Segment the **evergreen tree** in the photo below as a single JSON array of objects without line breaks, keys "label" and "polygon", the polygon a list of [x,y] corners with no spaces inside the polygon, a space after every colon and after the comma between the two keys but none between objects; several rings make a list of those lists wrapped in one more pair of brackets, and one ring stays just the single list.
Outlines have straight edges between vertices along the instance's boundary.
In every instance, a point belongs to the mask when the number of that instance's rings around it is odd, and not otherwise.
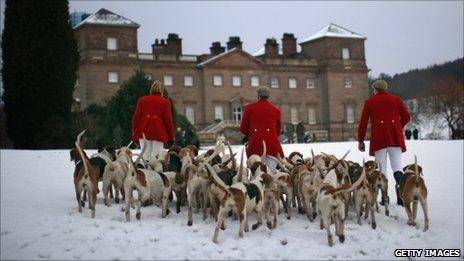
[{"label": "evergreen tree", "polygon": [[[152,81],[148,80],[144,72],[137,70],[134,75],[124,82],[114,96],[111,97],[106,106],[106,136],[115,138],[115,130],[120,128],[122,133],[118,133],[118,142],[122,141],[122,145],[126,145],[130,142],[132,130],[132,116],[139,98],[144,95],[148,95]],[[190,143],[198,145],[198,138],[193,126],[185,116],[178,114],[173,101],[169,96],[168,92],[165,88],[164,96],[171,101],[173,120],[176,126],[180,127],[188,132],[191,138],[191,142]]]},{"label": "evergreen tree", "polygon": [[39,1],[17,0],[7,0],[5,8],[5,21],[2,39],[2,48],[4,92],[5,110],[7,121],[7,131],[16,148],[39,148],[41,141],[35,136],[44,137],[55,136],[45,143],[51,142],[46,147],[63,146],[63,140],[56,140],[57,134],[62,133],[55,128],[64,128],[70,120],[72,98],[79,59],[77,44],[69,21],[68,0],[45,0]]}]

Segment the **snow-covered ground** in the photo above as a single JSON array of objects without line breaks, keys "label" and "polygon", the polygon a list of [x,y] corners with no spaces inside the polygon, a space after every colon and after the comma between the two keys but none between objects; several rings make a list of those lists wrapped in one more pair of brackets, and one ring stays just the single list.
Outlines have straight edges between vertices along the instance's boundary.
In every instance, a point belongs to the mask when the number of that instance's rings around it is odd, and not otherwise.
[{"label": "snow-covered ground", "polygon": [[[325,231],[319,229],[319,221],[311,223],[294,209],[292,220],[287,220],[283,213],[279,216],[278,227],[272,231],[263,226],[257,230],[246,233],[243,239],[238,238],[238,221],[228,220],[228,229],[219,233],[220,244],[216,245],[211,241],[215,223],[210,219],[203,221],[199,214],[194,214],[194,225],[187,227],[187,212],[185,206],[179,214],[175,213],[175,203],[170,203],[171,213],[166,219],[161,219],[161,210],[152,206],[142,209],[142,219],[137,221],[132,210],[132,222],[124,222],[124,213],[120,211],[121,205],[103,206],[102,193],[98,194],[97,217],[91,220],[89,208],[85,208],[82,214],[77,211],[72,176],[74,165],[69,160],[69,154],[66,150],[30,151],[1,150],[1,259],[205,259],[394,259],[394,250],[398,248],[457,248],[463,250],[463,141],[407,141],[408,150],[403,157],[404,165],[412,162],[415,153],[423,168],[428,191],[430,230],[424,233],[422,211],[419,206],[418,229],[406,225],[407,219],[404,209],[396,206],[396,199],[393,187],[390,182],[389,193],[392,204],[390,210],[392,217],[386,217],[383,213],[377,214],[377,229],[373,230],[364,219],[362,227],[355,223],[355,214],[351,211],[346,222],[346,241],[342,245],[335,236],[333,248],[327,245]],[[316,153],[323,151],[340,156],[351,149],[348,159],[361,162],[363,157],[370,158],[366,153],[360,153],[355,142],[296,144],[283,146],[286,153],[297,150],[309,157],[311,147]],[[250,219],[250,225],[256,220],[254,214]],[[388,175],[393,181],[390,169]],[[240,147],[233,147],[237,152]]]}]

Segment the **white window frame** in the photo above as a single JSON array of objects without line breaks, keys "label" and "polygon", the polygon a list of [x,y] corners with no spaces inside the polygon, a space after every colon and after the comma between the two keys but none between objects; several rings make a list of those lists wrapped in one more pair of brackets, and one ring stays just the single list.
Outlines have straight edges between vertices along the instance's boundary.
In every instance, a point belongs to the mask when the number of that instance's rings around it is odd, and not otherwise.
[{"label": "white window frame", "polygon": [[344,77],[343,80],[344,88],[352,88],[353,82],[353,81],[351,77]]},{"label": "white window frame", "polygon": [[270,82],[271,89],[272,88],[279,88],[279,78],[277,77],[271,77]]},{"label": "white window frame", "polygon": [[195,110],[193,106],[186,106],[185,109],[185,115],[188,120],[189,120],[192,125],[196,124],[195,123]]},{"label": "white window frame", "polygon": [[350,124],[354,123],[355,121],[355,113],[354,106],[350,104],[348,105],[346,105],[346,122]]},{"label": "white window frame", "polygon": [[233,120],[237,121],[241,121],[243,114],[243,110],[242,106],[234,106],[233,109]]},{"label": "white window frame", "polygon": [[109,71],[111,72],[108,72],[108,83],[119,83],[119,76],[118,72],[113,71]]},{"label": "white window frame", "polygon": [[232,76],[232,86],[235,87],[241,87],[242,85],[242,77],[237,75],[233,75],[235,76]]},{"label": "white window frame", "polygon": [[298,108],[295,106],[290,106],[290,122],[294,124],[297,124],[299,122],[298,113]]},{"label": "white window frame", "polygon": [[308,124],[313,125],[317,124],[317,117],[316,110],[315,106],[309,106],[308,109]]},{"label": "white window frame", "polygon": [[315,89],[316,84],[316,80],[313,78],[307,78],[306,81],[306,88],[309,89]]},{"label": "white window frame", "polygon": [[163,78],[163,85],[166,86],[173,86],[174,82],[173,82],[174,80],[172,75],[164,75]]},{"label": "white window frame", "polygon": [[107,50],[112,50],[110,51],[117,50],[118,48],[118,43],[117,38],[113,37],[108,37],[107,40]]},{"label": "white window frame", "polygon": [[219,105],[215,105],[214,108],[214,121],[217,121],[215,120],[220,119],[222,121],[224,121],[224,111],[223,106]]},{"label": "white window frame", "polygon": [[213,86],[218,87],[223,85],[222,75],[213,75]]},{"label": "white window frame", "polygon": [[260,85],[260,76],[254,75],[255,76],[251,76],[251,86],[254,87],[259,87]]},{"label": "white window frame", "polygon": [[184,75],[184,86],[187,87],[193,87],[194,85],[194,80],[192,75]]},{"label": "white window frame", "polygon": [[[292,89],[296,89],[298,87],[298,83],[297,78],[293,77],[289,77],[288,80],[288,88]],[[292,84],[293,82],[294,84],[294,85]]]},{"label": "white window frame", "polygon": [[342,48],[342,59],[345,60],[349,60],[350,58],[350,53],[349,48]]}]

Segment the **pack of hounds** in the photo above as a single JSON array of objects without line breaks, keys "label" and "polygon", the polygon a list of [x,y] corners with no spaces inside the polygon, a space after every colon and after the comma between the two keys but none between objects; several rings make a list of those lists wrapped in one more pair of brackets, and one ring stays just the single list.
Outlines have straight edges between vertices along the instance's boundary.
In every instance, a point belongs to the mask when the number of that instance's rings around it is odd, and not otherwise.
[{"label": "pack of hounds", "polygon": [[[136,219],[141,220],[142,206],[154,205],[162,208],[162,218],[166,218],[169,214],[168,202],[173,200],[175,195],[177,214],[185,204],[188,208],[188,227],[193,224],[193,207],[197,213],[201,211],[203,220],[207,220],[208,214],[217,221],[212,241],[218,243],[218,231],[226,229],[225,218],[232,216],[240,221],[239,236],[243,237],[249,230],[248,220],[251,213],[256,213],[256,222],[252,226],[253,231],[262,225],[264,215],[268,229],[274,229],[277,225],[281,202],[287,219],[291,219],[292,209],[296,207],[301,214],[305,214],[311,223],[320,218],[320,229],[326,229],[329,247],[334,245],[330,225],[335,223],[335,233],[342,244],[345,239],[344,224],[349,208],[354,207],[358,225],[362,224],[362,216],[369,218],[372,229],[376,228],[375,214],[381,210],[376,200],[380,192],[385,215],[389,215],[388,181],[385,175],[379,171],[378,165],[372,160],[359,164],[345,159],[349,152],[339,159],[332,155],[324,153],[315,155],[311,149],[311,157],[304,158],[300,152],[291,152],[288,157],[278,157],[277,172],[271,174],[262,160],[266,153],[265,143],[263,155],[251,155],[244,164],[243,148],[238,165],[230,145],[223,136],[218,137],[215,147],[198,156],[198,149],[191,144],[183,148],[175,146],[158,154],[154,160],[143,159],[144,147],[134,162],[132,151],[127,147],[122,147],[117,150],[107,147],[101,149],[89,158],[80,145],[83,132],[78,135],[74,148],[70,152],[71,160],[75,162],[74,181],[78,209],[81,213],[86,201],[91,212],[91,218],[95,217],[98,183],[102,182],[104,204],[110,207],[110,200],[114,198],[115,203],[120,203],[120,194],[125,203],[123,209],[127,222],[131,219],[131,208],[136,210]],[[427,189],[422,176],[422,167],[418,165],[415,157],[415,162],[404,167],[404,175],[399,188],[399,197],[403,200],[408,219],[407,225],[416,226],[417,206],[420,201],[424,216],[424,231],[428,230]],[[139,197],[132,196],[135,190]]]}]

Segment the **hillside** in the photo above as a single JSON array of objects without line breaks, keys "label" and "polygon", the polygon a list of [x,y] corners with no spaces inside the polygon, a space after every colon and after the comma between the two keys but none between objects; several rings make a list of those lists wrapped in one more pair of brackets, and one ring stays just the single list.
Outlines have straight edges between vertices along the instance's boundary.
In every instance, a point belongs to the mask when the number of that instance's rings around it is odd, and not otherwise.
[{"label": "hillside", "polygon": [[423,69],[414,69],[404,73],[396,74],[392,77],[385,74],[381,74],[381,78],[384,78],[389,84],[390,92],[399,96],[405,99],[409,99],[414,98],[432,81],[442,77],[455,77],[461,81],[464,81],[464,59],[460,58],[452,61],[441,64],[436,64]]}]

